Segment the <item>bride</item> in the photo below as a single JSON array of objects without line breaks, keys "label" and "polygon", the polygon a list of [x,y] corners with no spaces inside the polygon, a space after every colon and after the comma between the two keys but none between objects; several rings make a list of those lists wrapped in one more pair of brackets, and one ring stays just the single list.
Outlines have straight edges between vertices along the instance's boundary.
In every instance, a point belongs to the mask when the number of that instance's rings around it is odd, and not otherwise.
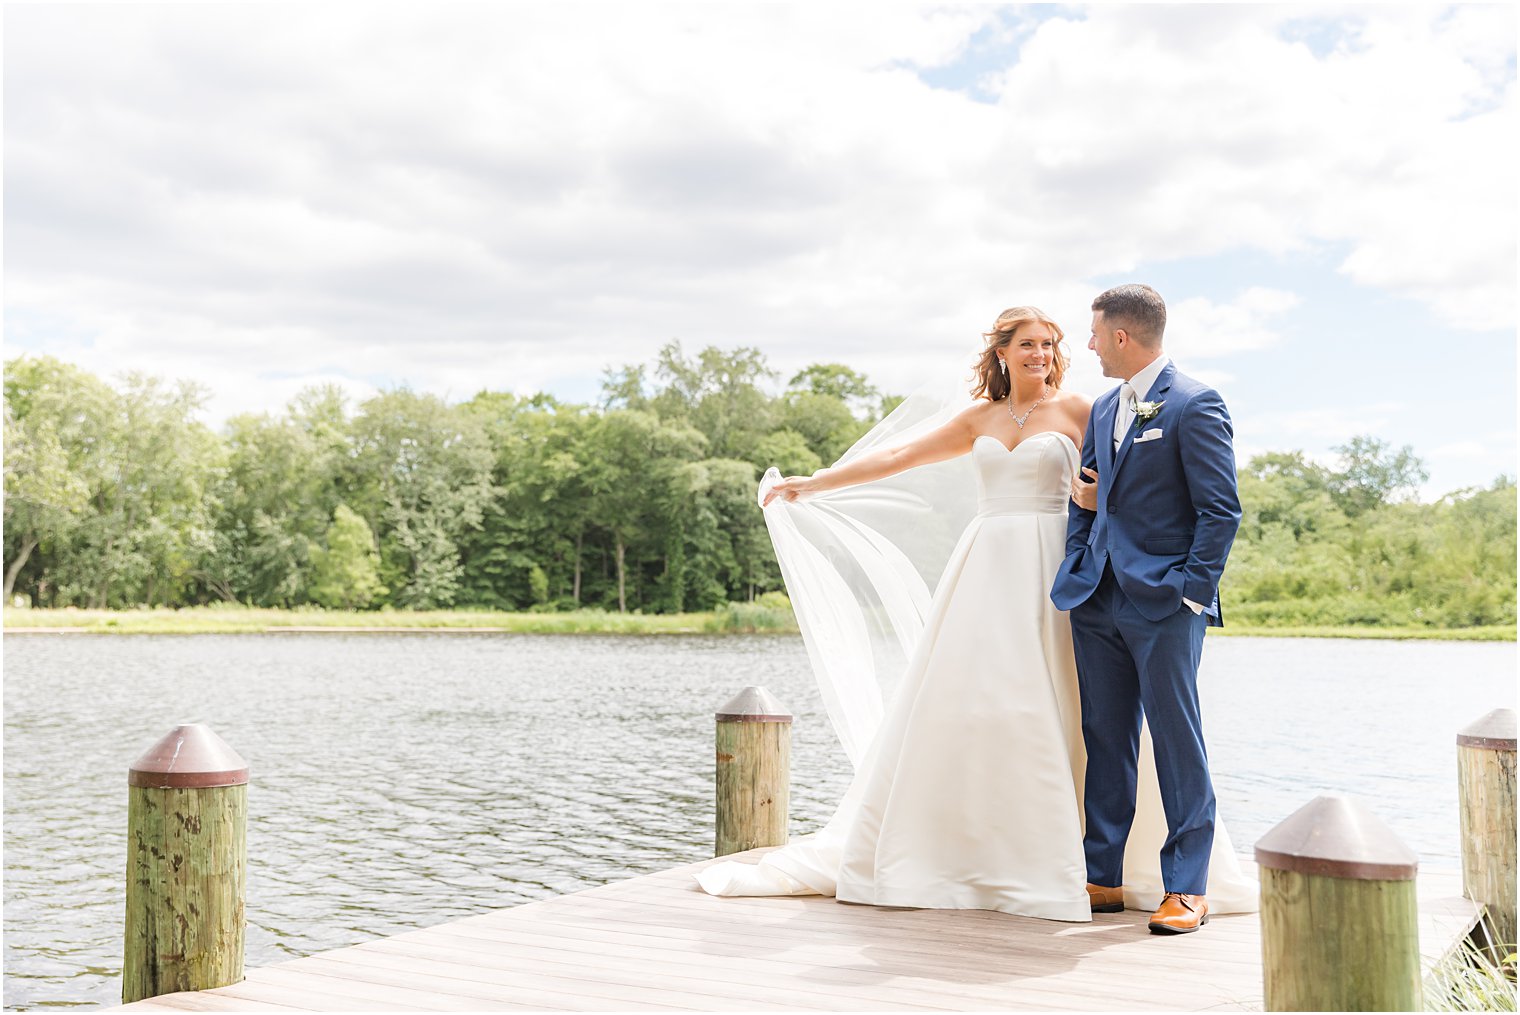
[{"label": "bride", "polygon": [[[833,895],[842,901],[921,908],[976,908],[1063,921],[1091,920],[1083,850],[1081,804],[1086,763],[1069,620],[1049,602],[1049,588],[1064,554],[1068,498],[1090,508],[1096,486],[1075,479],[1091,401],[1060,387],[1067,364],[1060,327],[1038,309],[1019,306],[998,316],[978,361],[971,400],[911,398],[834,465],[806,478],[767,474],[760,490],[766,518],[824,701],[857,773],[826,828],[766,855],[757,866],[728,860],[697,875],[711,895]],[[1147,736],[1143,738],[1137,811],[1126,854],[1125,903],[1153,910],[1163,896],[1158,853],[1167,832]],[[1221,826],[1216,828],[1208,895],[1214,913],[1254,909],[1256,897]]]}]

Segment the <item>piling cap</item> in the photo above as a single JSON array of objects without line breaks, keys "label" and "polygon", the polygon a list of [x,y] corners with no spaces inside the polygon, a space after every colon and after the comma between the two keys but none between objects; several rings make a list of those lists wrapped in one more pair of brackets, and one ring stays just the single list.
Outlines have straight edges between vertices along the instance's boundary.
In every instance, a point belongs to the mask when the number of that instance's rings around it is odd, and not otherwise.
[{"label": "piling cap", "polygon": [[1353,880],[1407,881],[1416,879],[1418,857],[1368,807],[1349,796],[1333,794],[1317,797],[1271,829],[1256,843],[1255,858],[1260,867]]},{"label": "piling cap", "polygon": [[249,767],[246,761],[203,723],[180,724],[139,757],[129,768],[128,786],[162,788],[205,788],[243,785],[248,782]]},{"label": "piling cap", "polygon": [[1459,746],[1493,750],[1516,751],[1516,714],[1512,709],[1500,708],[1489,713],[1458,732],[1457,742]]},{"label": "piling cap", "polygon": [[773,695],[762,687],[750,686],[741,691],[718,710],[715,717],[718,722],[770,722],[789,723],[793,721],[793,716]]}]

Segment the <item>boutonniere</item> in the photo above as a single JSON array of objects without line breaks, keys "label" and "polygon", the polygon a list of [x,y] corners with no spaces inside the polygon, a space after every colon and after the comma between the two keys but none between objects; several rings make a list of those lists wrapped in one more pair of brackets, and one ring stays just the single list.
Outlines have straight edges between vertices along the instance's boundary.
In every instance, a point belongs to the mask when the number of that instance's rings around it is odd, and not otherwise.
[{"label": "boutonniere", "polygon": [[1137,430],[1158,416],[1164,404],[1164,400],[1155,402],[1137,401],[1134,404],[1135,419],[1133,426]]}]

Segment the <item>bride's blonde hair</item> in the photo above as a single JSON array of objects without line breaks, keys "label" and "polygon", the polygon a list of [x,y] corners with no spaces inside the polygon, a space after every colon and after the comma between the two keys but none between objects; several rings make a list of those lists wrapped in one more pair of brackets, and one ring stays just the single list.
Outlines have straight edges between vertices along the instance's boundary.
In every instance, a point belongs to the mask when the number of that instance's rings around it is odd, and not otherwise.
[{"label": "bride's blonde hair", "polygon": [[1055,336],[1054,353],[1047,382],[1052,389],[1058,389],[1069,361],[1063,348],[1064,333],[1054,320],[1037,308],[1025,306],[1005,310],[997,318],[991,331],[983,334],[986,344],[975,366],[975,382],[971,392],[974,397],[996,401],[1008,396],[1011,386],[1010,381],[999,365],[999,352],[1010,344],[1020,326],[1030,322],[1039,322],[1049,327]]}]

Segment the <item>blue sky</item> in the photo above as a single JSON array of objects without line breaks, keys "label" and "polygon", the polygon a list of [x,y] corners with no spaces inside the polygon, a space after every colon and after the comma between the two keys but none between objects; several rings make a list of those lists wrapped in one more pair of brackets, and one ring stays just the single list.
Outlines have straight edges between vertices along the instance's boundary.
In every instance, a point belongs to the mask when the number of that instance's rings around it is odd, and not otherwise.
[{"label": "blue sky", "polygon": [[758,346],[783,377],[812,361],[847,361],[893,392],[963,366],[998,310],[1027,302],[1051,311],[1072,339],[1073,385],[1094,395],[1106,386],[1085,346],[1091,296],[1115,282],[1148,281],[1170,302],[1169,348],[1183,368],[1218,385],[1233,409],[1240,455],[1295,447],[1322,458],[1355,433],[1413,446],[1431,471],[1426,497],[1515,473],[1516,140],[1514,15],[1506,6],[1336,7],[1053,5],[1010,7],[791,5],[387,5],[358,22],[346,6],[234,4],[175,6],[11,6],[5,31],[5,354],[50,353],[112,378],[133,369],[203,384],[212,424],[241,411],[276,411],[306,384],[337,383],[358,400],[397,383],[461,400],[483,387],[591,399],[605,368],[650,361],[663,342]]}]

